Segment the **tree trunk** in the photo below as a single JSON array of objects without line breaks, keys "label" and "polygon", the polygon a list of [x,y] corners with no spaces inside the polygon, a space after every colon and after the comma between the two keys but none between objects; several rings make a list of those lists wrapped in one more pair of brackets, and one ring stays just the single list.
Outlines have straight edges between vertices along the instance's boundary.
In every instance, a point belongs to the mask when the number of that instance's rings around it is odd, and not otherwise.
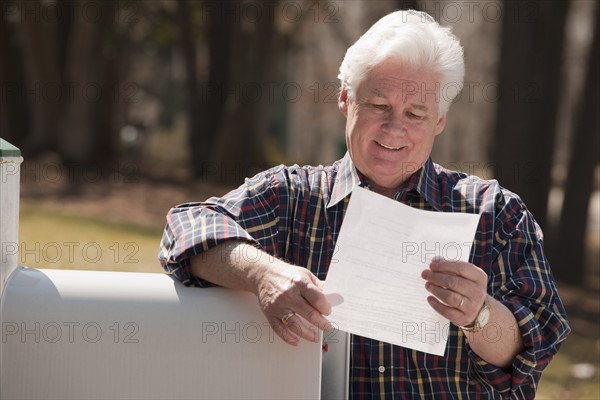
[{"label": "tree trunk", "polygon": [[58,66],[56,46],[56,23],[42,17],[43,10],[54,5],[44,4],[38,0],[32,0],[19,3],[24,15],[21,25],[23,37],[26,78],[26,87],[20,89],[26,98],[31,123],[27,140],[24,144],[24,150],[33,153],[43,149],[56,148],[60,104],[63,95],[61,75]]},{"label": "tree trunk", "polygon": [[109,17],[117,14],[118,3],[114,1],[106,1],[103,5],[103,11],[108,18],[102,21],[98,41],[101,43],[98,50],[99,54],[98,84],[102,89],[102,95],[97,104],[92,121],[96,143],[93,159],[105,164],[109,164],[116,155],[119,146],[118,131],[114,125],[114,117],[117,103],[123,100],[118,88],[119,80],[118,74],[121,51],[118,35],[115,31],[115,21]]},{"label": "tree trunk", "polygon": [[403,10],[411,9],[415,10],[419,10],[418,1],[416,0],[398,0],[396,1],[398,8],[398,9]]},{"label": "tree trunk", "polygon": [[22,95],[25,82],[23,74],[23,68],[22,55],[13,44],[15,36],[15,32],[6,19],[4,12],[5,5],[0,2],[2,9],[0,16],[0,80],[1,84],[0,93],[0,136],[17,146],[21,148],[27,135],[28,126],[27,121],[27,103],[24,96]]},{"label": "tree trunk", "polygon": [[108,2],[94,3],[96,7],[102,7],[101,17],[97,20],[90,20],[81,13],[76,13],[68,43],[65,66],[65,80],[71,87],[65,100],[60,130],[58,147],[63,160],[68,163],[75,163],[79,165],[101,162],[108,155],[104,152],[108,149],[98,146],[102,141],[98,139],[98,135],[106,135],[108,132],[100,132],[97,126],[98,109],[105,103],[112,100],[110,88],[104,87],[101,79],[104,62],[103,53],[104,39],[110,26],[111,19],[108,8]]},{"label": "tree trunk", "polygon": [[581,284],[585,281],[586,243],[586,238],[589,204],[594,187],[594,169],[600,162],[600,129],[598,115],[600,108],[600,29],[598,25],[600,21],[600,7],[596,6],[596,17],[594,38],[590,49],[584,93],[581,99],[575,130],[571,158],[569,164],[568,175],[564,189],[564,199],[559,223],[558,240],[553,247],[557,262],[553,269],[558,278],[573,284]]},{"label": "tree trunk", "polygon": [[202,176],[203,172],[203,163],[207,158],[208,151],[206,149],[212,142],[210,135],[206,135],[206,131],[202,129],[203,117],[198,90],[195,40],[193,36],[190,12],[189,0],[178,0],[178,6],[177,13],[180,28],[181,40],[181,46],[185,66],[187,82],[187,99],[189,126],[189,140],[191,152],[191,156],[192,170],[194,178],[198,178]]},{"label": "tree trunk", "polygon": [[239,29],[240,23],[234,16],[224,13],[224,6],[233,10],[240,8],[240,0],[230,1],[226,4],[217,2],[207,2],[203,4],[205,21],[204,31],[207,39],[209,56],[208,65],[208,78],[206,82],[198,83],[195,43],[190,15],[193,9],[187,0],[178,0],[178,18],[181,31],[181,44],[186,68],[188,97],[189,137],[192,156],[191,160],[193,176],[196,179],[220,180],[221,160],[216,161],[212,155],[226,105],[227,95],[231,86],[231,60],[235,36],[235,30]]},{"label": "tree trunk", "polygon": [[[270,92],[273,88],[268,78],[274,69],[272,63],[278,58],[273,55],[273,43],[276,37],[275,18],[265,18],[259,23],[254,23],[250,29],[245,30],[239,21],[234,24],[234,34],[232,38],[232,54],[236,57],[229,57],[232,70],[232,83],[226,92],[225,105],[220,121],[217,140],[213,150],[213,162],[219,173],[215,175],[221,182],[229,184],[240,184],[245,177],[253,175],[263,169],[267,163],[268,156],[265,149],[271,113]],[[266,15],[274,15],[276,1],[264,3]]]},{"label": "tree trunk", "polygon": [[[240,21],[236,21],[233,17],[220,15],[215,9],[221,7],[217,3],[209,2],[206,7],[212,8],[206,29],[209,48],[209,74],[208,85],[204,85],[202,107],[206,122],[203,127],[203,135],[212,137],[204,151],[204,160],[211,161],[211,154],[217,141],[217,133],[225,111],[228,89],[233,86],[232,79],[232,61],[234,41],[239,35]],[[241,1],[229,2],[239,9]],[[211,176],[212,180],[219,180],[215,176]]]},{"label": "tree trunk", "polygon": [[494,162],[495,170],[494,176],[498,179],[501,185],[521,196],[535,216],[542,228],[546,228],[548,195],[550,187],[550,171],[552,162],[558,101],[563,43],[568,2],[536,0],[525,2],[504,0],[503,23],[499,77],[499,86],[496,128],[491,157]]}]

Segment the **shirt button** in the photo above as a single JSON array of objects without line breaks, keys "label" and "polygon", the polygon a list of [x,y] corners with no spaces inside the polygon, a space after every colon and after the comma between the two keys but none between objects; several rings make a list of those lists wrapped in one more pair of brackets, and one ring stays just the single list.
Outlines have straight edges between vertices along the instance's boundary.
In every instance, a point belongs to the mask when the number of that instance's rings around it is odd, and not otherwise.
[{"label": "shirt button", "polygon": [[385,372],[385,368],[383,365],[378,367],[378,370],[380,373],[384,373]]}]

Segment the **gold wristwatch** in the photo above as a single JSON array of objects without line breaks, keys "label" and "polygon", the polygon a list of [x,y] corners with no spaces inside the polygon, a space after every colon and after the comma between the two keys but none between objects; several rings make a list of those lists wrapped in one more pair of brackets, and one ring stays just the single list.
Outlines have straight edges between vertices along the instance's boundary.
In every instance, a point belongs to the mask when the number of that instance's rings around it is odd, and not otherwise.
[{"label": "gold wristwatch", "polygon": [[491,307],[487,297],[486,297],[485,301],[476,318],[474,322],[470,324],[460,327],[463,331],[468,332],[478,332],[482,330],[486,326],[490,319]]}]

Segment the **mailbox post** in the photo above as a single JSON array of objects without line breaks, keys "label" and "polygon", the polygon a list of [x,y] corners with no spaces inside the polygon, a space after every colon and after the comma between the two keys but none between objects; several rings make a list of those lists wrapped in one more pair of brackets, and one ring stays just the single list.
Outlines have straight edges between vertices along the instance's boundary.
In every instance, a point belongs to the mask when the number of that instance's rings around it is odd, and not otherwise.
[{"label": "mailbox post", "polygon": [[12,272],[16,269],[18,258],[18,229],[19,207],[20,165],[22,161],[20,150],[3,139],[0,138],[0,300],[7,280]]}]

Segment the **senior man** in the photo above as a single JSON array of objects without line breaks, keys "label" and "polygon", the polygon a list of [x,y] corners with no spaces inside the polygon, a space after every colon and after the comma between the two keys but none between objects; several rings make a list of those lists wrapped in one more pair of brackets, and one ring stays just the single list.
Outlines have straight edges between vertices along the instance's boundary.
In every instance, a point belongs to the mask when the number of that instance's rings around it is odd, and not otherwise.
[{"label": "senior man", "polygon": [[[326,275],[352,190],[359,185],[415,208],[444,212],[481,213],[469,263],[436,259],[422,274],[430,306],[451,322],[445,357],[440,357],[355,335],[351,336],[350,398],[522,398],[533,399],[539,378],[570,330],[545,254],[541,230],[519,197],[493,182],[445,169],[431,161],[430,155],[435,137],[443,131],[451,98],[441,97],[442,87],[462,87],[464,74],[463,50],[455,36],[423,12],[398,11],[378,20],[347,52],[340,68],[341,89],[338,105],[346,120],[347,155],[329,167],[278,166],[247,180],[244,185],[221,198],[180,205],[169,212],[159,256],[163,268],[185,284],[200,286],[218,285],[253,292],[276,333],[293,346],[303,339],[318,340],[318,329],[327,329],[331,307],[321,288]],[[500,335],[489,341],[483,327],[492,322]]]}]

